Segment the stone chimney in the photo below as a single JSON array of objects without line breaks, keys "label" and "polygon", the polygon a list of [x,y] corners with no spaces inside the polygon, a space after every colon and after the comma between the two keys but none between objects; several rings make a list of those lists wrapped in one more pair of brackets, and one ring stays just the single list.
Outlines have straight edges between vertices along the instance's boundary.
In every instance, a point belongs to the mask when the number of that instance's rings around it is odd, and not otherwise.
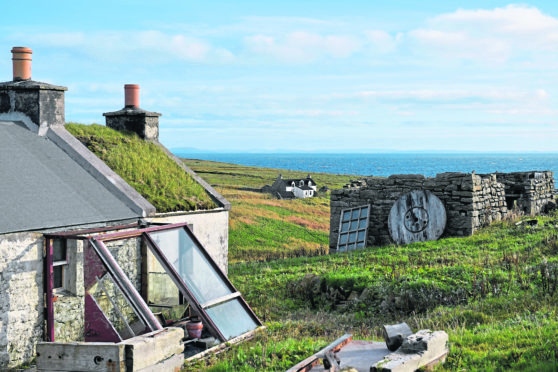
[{"label": "stone chimney", "polygon": [[160,113],[146,111],[139,107],[139,85],[135,84],[127,84],[124,86],[125,94],[125,107],[119,111],[103,113],[106,119],[106,126],[119,131],[131,131],[137,133],[140,138],[153,141],[158,141],[159,129],[159,119]]},{"label": "stone chimney", "polygon": [[[65,122],[64,92],[68,89],[64,87],[44,83],[31,80],[31,59],[32,49],[25,47],[15,47],[11,50],[13,65],[13,80],[8,82],[0,83],[0,120],[5,120],[22,121],[31,129],[37,129],[41,135],[39,128],[47,129],[45,128],[59,125],[63,126]],[[43,129],[42,133],[46,133]]]}]

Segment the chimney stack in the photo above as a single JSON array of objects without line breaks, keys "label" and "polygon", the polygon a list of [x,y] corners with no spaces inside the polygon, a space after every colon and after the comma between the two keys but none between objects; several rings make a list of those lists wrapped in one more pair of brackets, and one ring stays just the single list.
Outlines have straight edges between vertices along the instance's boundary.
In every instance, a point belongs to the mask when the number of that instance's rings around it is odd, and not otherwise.
[{"label": "chimney stack", "polygon": [[23,121],[31,129],[31,123],[35,125],[39,134],[47,132],[45,131],[39,131],[38,128],[45,128],[55,126],[63,126],[65,122],[64,92],[68,89],[66,87],[58,86],[31,80],[31,58],[32,50],[27,47],[13,47],[11,51],[13,64],[13,78],[11,81],[0,83],[0,114],[3,120],[12,120]]},{"label": "chimney stack", "polygon": [[13,81],[31,80],[31,70],[32,56],[31,58],[32,51],[30,48],[24,47],[13,47],[11,51],[12,52],[13,70]]},{"label": "chimney stack", "polygon": [[103,113],[106,119],[106,126],[119,131],[131,131],[136,133],[142,139],[154,141],[158,141],[159,129],[159,119],[160,113],[146,111],[139,107],[139,85],[135,84],[124,84],[125,96],[125,107],[119,111]]},{"label": "chimney stack", "polygon": [[125,95],[125,107],[134,107],[139,108],[139,85],[135,84],[126,84],[124,85]]}]

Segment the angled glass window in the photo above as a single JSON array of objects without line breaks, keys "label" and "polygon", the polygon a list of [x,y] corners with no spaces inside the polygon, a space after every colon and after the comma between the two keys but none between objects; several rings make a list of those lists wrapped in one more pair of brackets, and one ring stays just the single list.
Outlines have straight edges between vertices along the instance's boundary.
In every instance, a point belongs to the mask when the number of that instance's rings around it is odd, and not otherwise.
[{"label": "angled glass window", "polygon": [[366,242],[370,205],[342,210],[340,220],[339,236],[338,238],[337,249],[339,252],[351,250],[358,248],[363,248],[366,246]]},{"label": "angled glass window", "polygon": [[149,248],[195,311],[210,330],[214,336],[224,342],[256,329],[261,323],[232,284],[203,247],[187,226],[182,226],[177,228],[152,231],[148,231],[144,234]]}]

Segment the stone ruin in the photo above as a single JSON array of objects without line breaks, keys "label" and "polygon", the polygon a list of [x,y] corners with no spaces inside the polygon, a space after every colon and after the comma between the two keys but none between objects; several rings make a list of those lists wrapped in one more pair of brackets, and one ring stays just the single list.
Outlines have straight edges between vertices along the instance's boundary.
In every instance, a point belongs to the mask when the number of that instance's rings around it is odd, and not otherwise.
[{"label": "stone ruin", "polygon": [[337,251],[340,228],[340,221],[343,210],[370,205],[365,246],[374,246],[388,244],[393,242],[388,225],[388,218],[393,205],[402,197],[414,190],[422,190],[430,193],[439,198],[445,208],[447,219],[443,233],[443,237],[458,236],[470,236],[477,230],[495,221],[501,220],[511,213],[534,215],[555,207],[555,183],[552,171],[535,171],[504,173],[478,174],[473,173],[457,173],[451,172],[438,174],[434,177],[427,177],[413,174],[393,175],[387,178],[364,178],[357,181],[353,181],[342,189],[332,190],[331,194],[330,237],[329,235],[330,249]]}]

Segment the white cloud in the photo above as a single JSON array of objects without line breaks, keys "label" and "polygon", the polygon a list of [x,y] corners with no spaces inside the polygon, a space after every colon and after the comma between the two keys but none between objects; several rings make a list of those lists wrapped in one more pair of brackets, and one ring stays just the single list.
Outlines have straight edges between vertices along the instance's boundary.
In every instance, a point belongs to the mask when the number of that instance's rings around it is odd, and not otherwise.
[{"label": "white cloud", "polygon": [[215,47],[207,41],[187,35],[166,33],[149,29],[148,31],[101,31],[86,33],[78,32],[34,34],[29,35],[15,34],[11,37],[24,40],[31,45],[35,45],[43,47],[66,48],[70,51],[77,50],[95,59],[113,61],[123,61],[132,57],[147,61],[164,62],[171,58],[184,61],[199,62],[228,62],[235,58],[231,52],[223,48]]},{"label": "white cloud", "polygon": [[371,46],[373,52],[378,53],[387,53],[391,52],[395,50],[403,34],[399,33],[394,37],[385,31],[379,30],[370,30],[364,32]]},{"label": "white cloud", "polygon": [[255,53],[270,56],[283,61],[304,63],[313,61],[322,57],[345,58],[349,57],[360,48],[360,44],[358,40],[349,36],[333,35],[323,36],[319,34],[300,31],[290,33],[283,37],[276,37],[262,34],[245,37],[244,42],[247,49]]},{"label": "white cloud", "polygon": [[454,58],[491,62],[504,62],[515,56],[550,51],[554,52],[558,51],[558,19],[544,14],[536,8],[524,5],[510,5],[502,8],[470,10],[460,9],[452,13],[440,15],[430,20],[425,27],[408,32],[409,37],[422,51]]}]

